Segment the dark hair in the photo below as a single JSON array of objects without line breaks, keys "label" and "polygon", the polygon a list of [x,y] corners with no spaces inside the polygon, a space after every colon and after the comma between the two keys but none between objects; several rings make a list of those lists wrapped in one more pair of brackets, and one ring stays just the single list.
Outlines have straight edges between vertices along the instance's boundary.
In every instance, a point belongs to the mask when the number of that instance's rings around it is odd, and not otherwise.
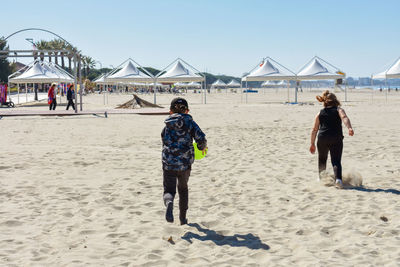
[{"label": "dark hair", "polygon": [[341,106],[341,104],[339,100],[337,98],[335,94],[329,92],[329,90],[327,90],[323,92],[322,96],[316,96],[316,98],[319,102],[323,102],[325,108],[326,107],[331,106],[336,107]]},{"label": "dark hair", "polygon": [[170,110],[174,113],[184,113],[189,109],[188,106],[188,102],[183,98],[176,98],[171,101]]},{"label": "dark hair", "polygon": [[70,84],[69,87],[70,88],[74,87],[74,84]]}]

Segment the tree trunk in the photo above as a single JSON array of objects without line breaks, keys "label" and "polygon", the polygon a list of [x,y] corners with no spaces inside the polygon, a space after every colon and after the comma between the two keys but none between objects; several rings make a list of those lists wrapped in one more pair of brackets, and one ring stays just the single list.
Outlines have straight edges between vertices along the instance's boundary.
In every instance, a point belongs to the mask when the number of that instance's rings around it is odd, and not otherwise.
[{"label": "tree trunk", "polygon": [[69,67],[69,72],[72,73],[72,67],[71,69],[72,61],[71,57],[68,57]]},{"label": "tree trunk", "polygon": [[64,53],[61,53],[61,66],[64,70],[65,65],[64,58]]},{"label": "tree trunk", "polygon": [[79,81],[81,81],[81,74],[80,76],[81,72],[79,70],[81,70],[81,62],[82,61],[78,60],[78,77]]},{"label": "tree trunk", "polygon": [[51,53],[48,53],[49,61],[50,62],[52,62],[51,57]]},{"label": "tree trunk", "polygon": [[56,52],[54,53],[55,57],[55,64],[58,65],[58,53]]}]

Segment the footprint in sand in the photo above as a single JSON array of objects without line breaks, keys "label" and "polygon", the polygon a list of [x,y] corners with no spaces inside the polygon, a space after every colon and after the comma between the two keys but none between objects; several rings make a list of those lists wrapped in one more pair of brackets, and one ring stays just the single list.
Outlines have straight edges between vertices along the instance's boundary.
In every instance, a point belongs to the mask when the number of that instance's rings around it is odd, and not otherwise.
[{"label": "footprint in sand", "polygon": [[23,223],[19,221],[15,220],[8,220],[0,224],[2,225],[10,227],[14,227],[23,225]]}]

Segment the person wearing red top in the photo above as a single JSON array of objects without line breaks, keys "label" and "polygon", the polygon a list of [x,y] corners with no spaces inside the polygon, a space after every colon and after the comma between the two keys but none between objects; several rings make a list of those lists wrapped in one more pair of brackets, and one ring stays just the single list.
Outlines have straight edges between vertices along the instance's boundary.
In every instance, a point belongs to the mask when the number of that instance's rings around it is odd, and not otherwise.
[{"label": "person wearing red top", "polygon": [[56,98],[56,94],[55,89],[57,84],[53,82],[48,92],[48,98],[49,110],[55,110],[57,105]]}]

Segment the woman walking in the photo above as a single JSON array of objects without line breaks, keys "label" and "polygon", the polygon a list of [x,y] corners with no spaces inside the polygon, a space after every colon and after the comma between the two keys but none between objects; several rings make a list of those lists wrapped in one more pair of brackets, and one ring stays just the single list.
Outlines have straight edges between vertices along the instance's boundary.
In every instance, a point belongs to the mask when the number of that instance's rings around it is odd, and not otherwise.
[{"label": "woman walking", "polygon": [[348,129],[349,136],[354,136],[354,131],[352,128],[350,120],[347,116],[339,101],[333,93],[331,93],[327,90],[322,95],[316,97],[318,101],[323,103],[324,107],[317,115],[315,118],[313,129],[311,135],[311,142],[310,151],[313,155],[316,149],[315,146],[315,140],[318,132],[317,150],[318,148],[318,160],[319,174],[326,169],[326,163],[329,151],[330,153],[335,179],[335,185],[339,188],[343,188],[341,159],[343,148],[343,142],[342,121]]},{"label": "woman walking", "polygon": [[50,88],[48,92],[48,98],[49,110],[55,110],[57,105],[56,98],[56,88],[57,84],[56,83],[52,83]]},{"label": "woman walking", "polygon": [[74,85],[75,84],[71,84],[68,89],[67,94],[67,99],[68,103],[66,109],[67,110],[68,110],[70,106],[71,106],[73,110],[75,110],[75,106],[73,100],[75,96]]}]

